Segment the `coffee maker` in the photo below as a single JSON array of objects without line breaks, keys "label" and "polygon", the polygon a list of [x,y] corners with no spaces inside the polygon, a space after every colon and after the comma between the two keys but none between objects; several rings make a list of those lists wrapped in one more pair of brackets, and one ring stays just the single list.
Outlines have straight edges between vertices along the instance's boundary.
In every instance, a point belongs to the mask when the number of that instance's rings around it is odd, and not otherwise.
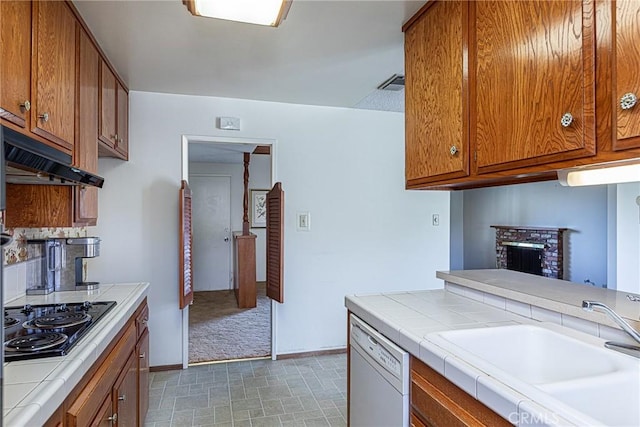
[{"label": "coffee maker", "polygon": [[64,291],[69,290],[91,290],[99,288],[99,282],[85,282],[83,268],[84,264],[82,259],[98,257],[100,253],[100,238],[96,237],[83,237],[81,238],[71,238],[65,239],[64,246],[64,266],[62,270],[61,284],[56,290]]},{"label": "coffee maker", "polygon": [[29,239],[26,246],[27,252],[27,266],[26,289],[27,295],[45,295],[55,291],[60,283],[62,262],[62,245],[60,239]]},{"label": "coffee maker", "polygon": [[100,256],[100,237],[83,237],[81,238],[58,238],[31,240],[27,241],[28,260],[27,269],[27,294],[47,294],[54,291],[92,290],[99,288],[99,282],[84,282],[84,259]]}]

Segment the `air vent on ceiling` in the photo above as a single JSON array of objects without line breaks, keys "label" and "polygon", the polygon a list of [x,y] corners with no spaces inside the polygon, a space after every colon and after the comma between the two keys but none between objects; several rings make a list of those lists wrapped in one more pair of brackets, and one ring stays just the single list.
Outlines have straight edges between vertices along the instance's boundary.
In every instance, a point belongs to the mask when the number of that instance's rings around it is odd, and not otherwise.
[{"label": "air vent on ceiling", "polygon": [[405,83],[405,79],[404,75],[400,75],[394,74],[376,89],[382,90],[397,91],[404,89]]}]

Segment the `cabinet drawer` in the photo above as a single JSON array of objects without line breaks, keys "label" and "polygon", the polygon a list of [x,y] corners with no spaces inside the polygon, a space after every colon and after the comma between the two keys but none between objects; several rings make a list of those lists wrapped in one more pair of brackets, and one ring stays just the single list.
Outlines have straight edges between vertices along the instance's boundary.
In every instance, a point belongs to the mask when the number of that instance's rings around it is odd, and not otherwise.
[{"label": "cabinet drawer", "polygon": [[136,320],[137,338],[139,339],[147,328],[149,313],[149,311],[146,299],[142,302],[142,306],[138,310],[136,314]]},{"label": "cabinet drawer", "polygon": [[100,405],[104,401],[106,396],[111,396],[111,390],[122,368],[134,350],[137,340],[135,322],[130,322],[125,328],[124,333],[109,355],[100,366],[91,379],[70,406],[66,414],[66,425],[70,427],[89,425],[100,409]]},{"label": "cabinet drawer", "polygon": [[419,360],[411,358],[411,387],[410,391],[412,411],[427,425],[452,427],[457,426],[511,426],[511,424],[484,405]]}]

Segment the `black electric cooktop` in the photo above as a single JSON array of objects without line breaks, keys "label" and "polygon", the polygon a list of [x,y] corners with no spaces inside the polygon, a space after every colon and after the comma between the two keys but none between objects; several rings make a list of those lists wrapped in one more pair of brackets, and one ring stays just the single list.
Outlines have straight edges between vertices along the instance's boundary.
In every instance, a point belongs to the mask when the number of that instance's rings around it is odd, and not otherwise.
[{"label": "black electric cooktop", "polygon": [[20,360],[66,355],[81,337],[85,334],[110,310],[116,305],[116,301],[96,302],[84,302],[76,303],[37,305],[28,305],[17,307],[5,307],[4,320],[4,360],[8,362]]}]

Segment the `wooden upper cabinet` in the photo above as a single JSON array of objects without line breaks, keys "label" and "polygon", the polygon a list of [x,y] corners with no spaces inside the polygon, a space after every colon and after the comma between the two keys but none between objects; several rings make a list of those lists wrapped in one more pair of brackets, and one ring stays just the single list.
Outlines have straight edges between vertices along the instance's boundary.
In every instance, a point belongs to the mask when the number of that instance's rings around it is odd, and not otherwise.
[{"label": "wooden upper cabinet", "polygon": [[616,150],[640,147],[640,106],[637,99],[640,95],[640,19],[640,0],[619,0],[612,3],[614,21],[613,19],[614,55],[613,89],[614,133],[614,149]]},{"label": "wooden upper cabinet", "polygon": [[405,25],[405,60],[406,134],[405,171],[407,186],[433,181],[466,176],[469,172],[468,105],[467,65],[468,3],[461,1],[437,1],[427,5],[421,15]]},{"label": "wooden upper cabinet", "polygon": [[99,140],[109,147],[115,149],[117,137],[116,119],[116,97],[117,89],[116,84],[117,80],[106,63],[101,60],[100,73],[100,85],[99,104],[100,108],[99,119]]},{"label": "wooden upper cabinet", "polygon": [[[97,49],[87,34],[83,29],[78,29],[78,83],[77,92],[78,96],[77,103],[77,141],[75,146],[74,163],[78,168],[94,173],[98,173],[98,98],[99,70],[100,58]],[[98,189],[94,187],[76,187],[74,197],[74,224],[96,225],[98,214]]]},{"label": "wooden upper cabinet", "polygon": [[106,63],[102,61],[100,69],[99,122],[100,154],[104,156],[117,157],[127,161],[128,155],[128,96],[127,92]]},{"label": "wooden upper cabinet", "polygon": [[473,51],[477,54],[471,77],[475,93],[472,102],[472,118],[471,135],[477,156],[477,172],[481,173],[505,170],[595,155],[595,51],[593,1],[558,1],[486,1],[470,3],[472,19],[475,24]]},{"label": "wooden upper cabinet", "polygon": [[33,96],[31,128],[32,132],[54,143],[64,151],[73,152],[75,137],[75,122],[76,50],[76,18],[66,2],[56,1],[33,2],[33,21],[32,92]]},{"label": "wooden upper cabinet", "polygon": [[24,128],[27,126],[31,100],[30,80],[31,76],[31,3],[23,1],[4,1],[0,2],[0,34],[1,38],[0,47],[0,75],[2,79],[0,94],[0,117]]},{"label": "wooden upper cabinet", "polygon": [[117,89],[117,124],[118,138],[116,146],[116,151],[123,157],[121,158],[127,161],[128,157],[128,94],[122,85],[118,82]]}]

